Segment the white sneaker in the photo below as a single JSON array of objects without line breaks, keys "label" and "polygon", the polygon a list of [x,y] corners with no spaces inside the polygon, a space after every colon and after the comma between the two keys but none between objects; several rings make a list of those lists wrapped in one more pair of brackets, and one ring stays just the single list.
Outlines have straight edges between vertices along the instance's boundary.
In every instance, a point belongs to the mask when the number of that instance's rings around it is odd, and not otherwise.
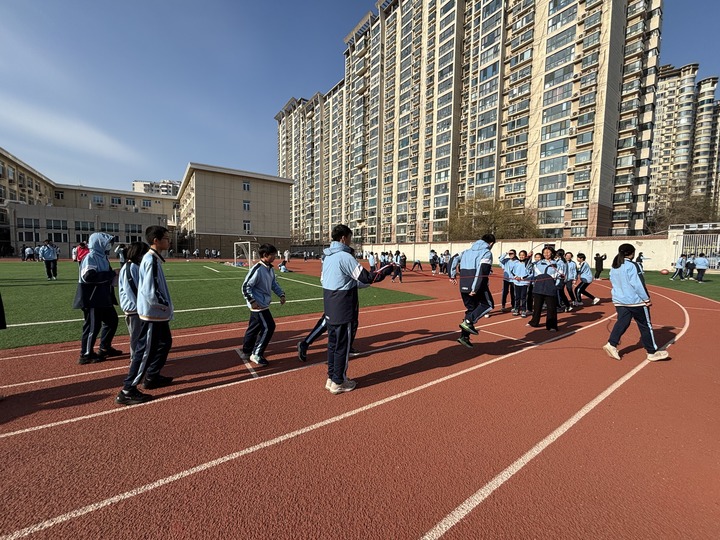
[{"label": "white sneaker", "polygon": [[593,305],[596,305],[600,303],[600,299],[598,298],[594,298],[592,302]]},{"label": "white sneaker", "polygon": [[353,380],[347,379],[341,384],[337,384],[331,381],[329,391],[333,394],[338,394],[352,391],[356,386],[356,382]]},{"label": "white sneaker", "polygon": [[659,350],[654,353],[650,354],[648,354],[647,359],[647,360],[652,362],[655,361],[664,360],[668,358],[670,354],[666,351],[662,350]]},{"label": "white sneaker", "polygon": [[332,381],[329,377],[326,381],[325,388],[326,390],[330,390],[332,383]]},{"label": "white sneaker", "polygon": [[621,360],[621,357],[617,348],[609,343],[607,343],[603,346],[603,350],[607,353],[608,356],[617,360]]}]

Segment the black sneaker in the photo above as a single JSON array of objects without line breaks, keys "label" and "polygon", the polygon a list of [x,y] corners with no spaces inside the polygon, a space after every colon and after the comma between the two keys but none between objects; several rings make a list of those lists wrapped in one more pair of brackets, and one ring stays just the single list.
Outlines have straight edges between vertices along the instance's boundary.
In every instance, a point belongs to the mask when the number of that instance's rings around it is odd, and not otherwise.
[{"label": "black sneaker", "polygon": [[303,362],[306,362],[307,358],[307,354],[308,346],[304,341],[300,341],[297,345],[298,359]]},{"label": "black sneaker", "polygon": [[129,390],[121,390],[118,394],[115,399],[116,404],[123,405],[132,405],[144,403],[153,399],[153,396],[140,392],[135,386]]},{"label": "black sneaker", "polygon": [[105,350],[101,349],[98,351],[98,355],[101,357],[105,358],[110,357],[116,357],[125,354],[121,351],[112,347],[108,348],[110,349]]},{"label": "black sneaker", "polygon": [[469,333],[474,335],[478,335],[479,333],[475,328],[472,322],[465,320],[463,320],[459,325],[461,329],[462,329]]},{"label": "black sneaker", "polygon": [[359,356],[361,353],[361,352],[353,347],[351,347],[349,351],[349,355],[353,357]]},{"label": "black sneaker", "polygon": [[80,355],[78,360],[78,364],[83,365],[94,363],[98,362],[102,360],[96,353],[93,352],[86,355]]},{"label": "black sneaker", "polygon": [[171,385],[174,378],[158,375],[150,380],[146,379],[143,384],[143,388],[147,390],[165,387]]},{"label": "black sneaker", "polygon": [[459,343],[465,346],[466,347],[471,348],[474,346],[473,345],[470,341],[469,337],[462,336],[456,340]]}]

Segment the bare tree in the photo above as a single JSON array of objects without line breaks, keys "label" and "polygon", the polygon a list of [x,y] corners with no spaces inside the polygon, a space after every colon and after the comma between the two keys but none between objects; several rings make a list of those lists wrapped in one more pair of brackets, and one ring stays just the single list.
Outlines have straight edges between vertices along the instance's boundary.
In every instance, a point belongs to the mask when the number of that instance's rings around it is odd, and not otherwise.
[{"label": "bare tree", "polygon": [[499,201],[489,198],[467,200],[458,204],[450,216],[448,229],[450,241],[464,241],[476,239],[487,233],[492,233],[499,238],[536,238],[541,235],[536,222],[536,211],[528,209],[511,209],[509,201]]},{"label": "bare tree", "polygon": [[714,222],[718,220],[718,215],[717,211],[714,207],[710,198],[696,196],[670,202],[668,206],[658,211],[653,215],[648,217],[648,229],[651,234],[668,230],[670,225],[677,224]]}]

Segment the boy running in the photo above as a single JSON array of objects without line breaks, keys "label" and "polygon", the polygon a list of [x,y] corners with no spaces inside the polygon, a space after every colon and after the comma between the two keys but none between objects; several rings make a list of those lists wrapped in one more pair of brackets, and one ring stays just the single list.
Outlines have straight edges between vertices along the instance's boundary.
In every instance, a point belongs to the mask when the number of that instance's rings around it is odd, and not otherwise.
[{"label": "boy running", "polygon": [[272,263],[275,259],[278,252],[275,246],[266,243],[259,247],[260,260],[249,271],[242,285],[242,292],[251,311],[250,318],[243,342],[243,347],[240,356],[242,360],[249,360],[261,366],[265,366],[269,363],[264,356],[264,352],[271,339],[276,327],[273,317],[269,309],[271,301],[271,293],[274,292],[280,299],[281,306],[286,302],[285,294],[277,282]]}]

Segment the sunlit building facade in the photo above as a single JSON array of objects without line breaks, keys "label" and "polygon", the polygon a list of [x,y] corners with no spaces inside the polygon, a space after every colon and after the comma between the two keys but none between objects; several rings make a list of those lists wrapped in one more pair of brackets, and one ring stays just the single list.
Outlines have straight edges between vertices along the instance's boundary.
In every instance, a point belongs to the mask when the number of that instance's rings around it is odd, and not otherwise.
[{"label": "sunlit building facade", "polygon": [[[293,193],[293,238],[296,243],[317,242],[337,222],[349,223],[358,239],[371,243],[446,241],[449,218],[457,204],[480,197],[507,201],[508,212],[537,211],[539,226],[546,237],[642,234],[645,229],[663,0],[491,0],[471,1],[386,0],[365,16],[345,39],[345,77],[332,91],[309,100],[291,100],[278,115],[278,175],[297,181]],[[325,111],[318,126],[318,110]]]}]

